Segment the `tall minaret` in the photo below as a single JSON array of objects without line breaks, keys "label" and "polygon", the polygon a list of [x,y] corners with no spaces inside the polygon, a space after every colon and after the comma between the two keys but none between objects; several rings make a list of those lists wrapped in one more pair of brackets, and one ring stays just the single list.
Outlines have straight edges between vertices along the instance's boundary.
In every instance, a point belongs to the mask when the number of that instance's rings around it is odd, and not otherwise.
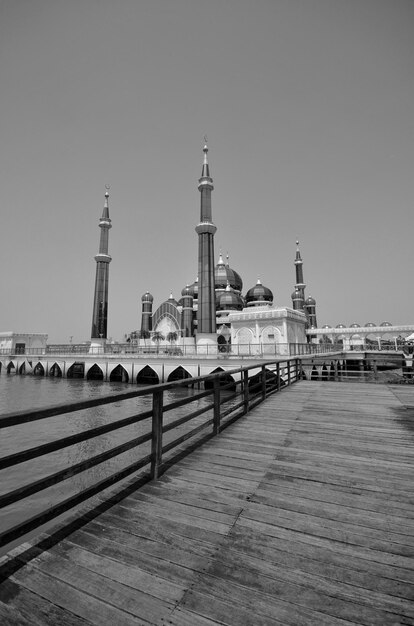
[{"label": "tall minaret", "polygon": [[303,277],[303,260],[302,262],[299,246],[299,241],[296,241],[297,248],[296,253],[296,258],[294,262],[295,265],[296,277],[295,291],[292,295],[293,304],[293,308],[297,310],[304,310],[305,302],[305,285]]},{"label": "tall minaret", "polygon": [[204,155],[204,159],[201,176],[198,187],[201,194],[200,222],[195,229],[199,238],[198,273],[199,284],[198,297],[197,326],[197,346],[201,343],[217,346],[214,268],[214,235],[217,229],[212,220],[211,193],[214,188],[212,179],[209,172],[207,139],[205,136]]},{"label": "tall minaret", "polygon": [[102,347],[107,337],[108,294],[109,264],[112,259],[108,252],[108,248],[109,230],[112,226],[109,216],[109,185],[106,186],[105,201],[102,216],[100,219],[99,226],[101,230],[100,235],[100,240],[99,253],[94,257],[97,264],[94,297],[93,313],[91,337],[92,340],[91,345],[92,348]]}]

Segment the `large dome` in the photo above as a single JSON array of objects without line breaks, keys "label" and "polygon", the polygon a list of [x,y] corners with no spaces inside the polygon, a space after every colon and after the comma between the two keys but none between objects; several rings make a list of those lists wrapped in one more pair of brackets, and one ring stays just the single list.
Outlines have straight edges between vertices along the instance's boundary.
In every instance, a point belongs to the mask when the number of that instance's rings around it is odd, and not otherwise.
[{"label": "large dome", "polygon": [[243,282],[239,274],[223,261],[222,254],[220,254],[218,263],[215,267],[215,289],[221,289],[225,290],[228,283],[231,288],[241,293],[243,286]]},{"label": "large dome", "polygon": [[245,298],[247,307],[248,306],[260,305],[264,303],[273,303],[273,294],[270,289],[266,287],[258,280],[255,286],[248,290]]}]

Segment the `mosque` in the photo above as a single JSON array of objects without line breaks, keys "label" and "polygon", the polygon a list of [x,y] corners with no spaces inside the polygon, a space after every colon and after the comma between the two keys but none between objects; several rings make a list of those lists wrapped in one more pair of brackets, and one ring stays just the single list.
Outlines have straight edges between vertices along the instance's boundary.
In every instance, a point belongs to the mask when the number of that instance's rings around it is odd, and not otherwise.
[{"label": "mosque", "polygon": [[[211,196],[214,188],[209,166],[207,141],[205,140],[202,170],[198,185],[201,197],[199,222],[195,229],[198,236],[198,277],[192,284],[188,284],[181,290],[181,296],[177,301],[172,294],[154,310],[154,298],[148,290],[141,298],[141,328],[129,334],[129,340],[136,339],[139,345],[147,345],[148,339],[170,348],[183,346],[188,354],[192,348],[199,353],[229,352],[230,346],[238,346],[237,354],[274,353],[284,354],[288,352],[290,344],[305,344],[312,338],[305,334],[306,329],[317,328],[315,299],[306,296],[303,274],[303,265],[298,242],[295,262],[296,281],[292,299],[292,306],[280,306],[275,303],[272,291],[259,280],[254,286],[244,291],[242,278],[238,272],[230,267],[228,254],[225,261],[220,251],[218,262],[214,264],[214,235],[217,229],[212,220],[212,207]],[[107,188],[103,214],[100,221],[101,236],[99,253],[94,257],[97,262],[91,346],[95,348],[104,345],[107,335],[108,285],[109,264],[112,259],[108,253],[108,234],[111,227]]]}]

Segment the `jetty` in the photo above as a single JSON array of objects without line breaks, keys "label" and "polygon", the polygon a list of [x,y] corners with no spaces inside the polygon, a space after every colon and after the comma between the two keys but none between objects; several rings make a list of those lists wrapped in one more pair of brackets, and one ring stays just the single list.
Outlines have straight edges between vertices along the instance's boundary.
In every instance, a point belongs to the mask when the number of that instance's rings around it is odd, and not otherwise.
[{"label": "jetty", "polygon": [[414,385],[385,385],[317,380],[298,380],[292,385],[285,385],[201,446],[174,463],[156,479],[141,485],[132,479],[117,496],[97,502],[94,508],[15,548],[0,560],[0,623],[12,626],[77,625],[266,626],[288,625],[327,626],[414,624]]}]

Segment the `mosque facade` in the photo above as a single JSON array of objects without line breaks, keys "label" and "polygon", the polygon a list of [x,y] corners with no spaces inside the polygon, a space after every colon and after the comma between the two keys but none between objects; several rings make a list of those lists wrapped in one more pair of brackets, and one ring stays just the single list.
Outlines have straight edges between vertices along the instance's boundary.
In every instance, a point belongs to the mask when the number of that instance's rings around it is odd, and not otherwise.
[{"label": "mosque facade", "polygon": [[270,352],[284,354],[288,349],[288,344],[304,344],[313,339],[304,331],[317,327],[316,314],[316,301],[311,297],[306,298],[303,274],[303,263],[297,241],[295,265],[296,279],[291,306],[280,306],[275,303],[272,291],[259,280],[250,288],[244,291],[242,276],[230,266],[228,254],[225,261],[220,251],[218,261],[214,264],[214,236],[217,229],[212,220],[212,192],[214,188],[208,160],[208,148],[206,142],[203,149],[204,157],[198,187],[200,194],[200,220],[195,229],[198,236],[198,278],[184,287],[178,300],[171,293],[169,298],[155,308],[153,295],[148,291],[141,297],[141,328],[129,336],[136,337],[138,342],[145,345],[150,340],[166,346],[195,346],[199,354],[202,350],[227,352],[231,346],[238,346],[238,354],[245,352],[249,354]]}]

